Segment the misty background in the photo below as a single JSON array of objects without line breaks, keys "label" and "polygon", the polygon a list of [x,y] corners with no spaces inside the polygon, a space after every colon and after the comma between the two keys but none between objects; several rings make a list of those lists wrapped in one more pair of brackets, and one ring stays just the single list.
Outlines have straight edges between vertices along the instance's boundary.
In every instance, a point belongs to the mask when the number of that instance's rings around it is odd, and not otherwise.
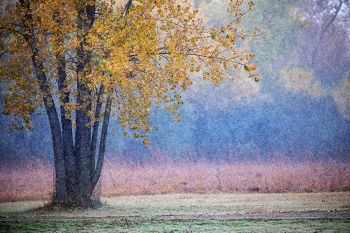
[{"label": "misty background", "polygon": [[[171,114],[160,108],[155,108],[152,113],[153,124],[157,126],[159,130],[150,133],[151,146],[144,147],[142,141],[123,136],[123,130],[112,120],[106,149],[107,155],[143,162],[153,157],[160,157],[178,161],[193,160],[226,161],[248,159],[269,159],[285,157],[293,159],[311,158],[316,159],[348,159],[350,154],[350,2],[346,0],[257,0],[253,9],[242,23],[243,27],[253,30],[257,26],[260,31],[258,38],[243,45],[256,55],[253,61],[262,77],[258,83],[251,79],[243,72],[229,73],[224,81],[215,87],[208,81],[194,77],[194,83],[185,95],[185,102],[181,110],[181,121],[176,124]],[[2,162],[19,160],[33,157],[51,159],[53,154],[47,116],[43,110],[38,112],[32,117],[35,127],[32,131],[26,130],[17,132],[12,129],[14,119],[8,116],[0,115],[0,158]],[[228,0],[193,0],[194,6],[199,9],[208,25],[219,25],[228,15],[226,8]],[[0,110],[3,111],[3,97],[5,93],[1,89],[1,99]]]}]

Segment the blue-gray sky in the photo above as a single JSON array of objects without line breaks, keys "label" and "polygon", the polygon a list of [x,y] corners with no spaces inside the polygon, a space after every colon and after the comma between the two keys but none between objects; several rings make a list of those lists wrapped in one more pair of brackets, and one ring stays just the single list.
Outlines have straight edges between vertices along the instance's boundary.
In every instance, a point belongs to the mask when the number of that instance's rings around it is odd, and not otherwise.
[{"label": "blue-gray sky", "polygon": [[[215,160],[220,159],[261,157],[270,158],[281,155],[296,158],[311,156],[318,158],[348,158],[350,154],[350,64],[350,12],[349,3],[338,0],[331,1],[283,0],[277,2],[273,0],[262,0],[257,2],[254,9],[243,22],[244,26],[249,28],[260,27],[260,37],[243,45],[257,54],[254,61],[263,78],[259,84],[249,78],[242,72],[231,72],[223,82],[217,86],[213,86],[210,82],[194,77],[194,84],[185,95],[185,103],[181,111],[181,122],[176,124],[170,115],[160,109],[155,109],[152,117],[154,124],[158,126],[159,130],[151,133],[151,146],[145,148],[142,143],[122,136],[122,130],[114,123],[114,132],[110,131],[107,152],[111,154],[145,160],[150,154],[162,154],[170,158],[181,159],[190,157],[196,159],[206,158]],[[6,133],[7,123],[11,120],[6,117],[1,117],[1,126],[0,152],[2,157],[35,155],[40,154],[50,157],[50,138],[45,115],[35,116],[34,120],[39,127],[28,133]],[[225,0],[198,0],[194,2],[209,25],[218,25],[227,17]],[[337,8],[341,4],[340,9],[336,16]]]}]

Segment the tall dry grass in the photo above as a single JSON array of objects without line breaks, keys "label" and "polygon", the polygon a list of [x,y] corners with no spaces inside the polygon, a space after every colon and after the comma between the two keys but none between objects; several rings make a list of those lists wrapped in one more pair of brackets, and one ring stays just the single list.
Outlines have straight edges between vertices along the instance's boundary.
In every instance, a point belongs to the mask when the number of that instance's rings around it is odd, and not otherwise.
[{"label": "tall dry grass", "polygon": [[52,166],[46,163],[39,159],[33,159],[25,161],[19,164],[10,164],[6,166],[3,163],[0,169],[0,202],[10,201],[31,200],[43,200],[48,199],[52,195],[53,189],[53,176],[54,172]]},{"label": "tall dry grass", "polygon": [[[350,162],[331,162],[309,161],[297,162],[285,161],[263,162],[234,162],[227,164],[221,164],[205,162],[193,163],[195,162],[181,163],[162,161],[154,161],[141,165],[109,158],[105,163],[101,180],[101,190],[102,196],[130,195],[175,193],[205,193],[228,192],[317,192],[350,191]],[[4,167],[0,168],[0,202],[9,201],[44,199],[48,199],[53,191],[53,168],[40,160],[33,160],[18,166]]]}]

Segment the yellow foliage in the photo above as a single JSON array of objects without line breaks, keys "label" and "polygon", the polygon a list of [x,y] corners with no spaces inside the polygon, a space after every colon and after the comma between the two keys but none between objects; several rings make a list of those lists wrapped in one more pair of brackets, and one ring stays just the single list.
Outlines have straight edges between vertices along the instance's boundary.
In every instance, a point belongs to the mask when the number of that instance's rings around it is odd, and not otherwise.
[{"label": "yellow foliage", "polygon": [[256,70],[256,66],[255,65],[247,64],[245,66],[244,64],[244,69],[249,72],[254,71]]},{"label": "yellow foliage", "polygon": [[[188,0],[157,0],[135,1],[127,12],[124,4],[117,0],[101,1],[54,0],[50,1],[39,0],[8,6],[7,13],[0,16],[1,41],[8,50],[9,58],[5,64],[1,64],[1,75],[9,78],[0,81],[6,81],[10,87],[9,92],[12,97],[7,109],[10,114],[28,118],[35,106],[41,103],[40,99],[48,97],[58,98],[60,107],[66,110],[67,115],[72,115],[77,109],[86,111],[92,122],[99,121],[102,114],[95,116],[94,107],[99,101],[104,105],[108,97],[112,99],[114,114],[121,125],[135,131],[133,138],[144,138],[144,145],[149,143],[146,134],[151,129],[149,117],[152,105],[165,105],[168,111],[176,113],[182,104],[181,95],[193,83],[188,72],[196,72],[216,84],[223,80],[230,67],[244,66],[245,71],[251,72],[256,70],[255,66],[246,63],[252,58],[239,52],[242,43],[235,40],[240,37],[237,29],[238,19],[244,16],[245,1],[232,1],[228,7],[234,17],[216,28],[208,28]],[[42,62],[46,76],[45,89],[37,79],[38,70],[32,70],[33,54],[36,54],[36,62]],[[62,87],[57,88],[63,71],[66,77]],[[85,90],[77,89],[77,81],[84,86]],[[66,95],[70,98],[69,103],[63,103]],[[75,101],[78,97],[84,101],[79,104]],[[88,14],[92,8],[97,14]],[[98,90],[103,90],[101,99]],[[176,115],[175,120],[180,120],[180,116]]]}]

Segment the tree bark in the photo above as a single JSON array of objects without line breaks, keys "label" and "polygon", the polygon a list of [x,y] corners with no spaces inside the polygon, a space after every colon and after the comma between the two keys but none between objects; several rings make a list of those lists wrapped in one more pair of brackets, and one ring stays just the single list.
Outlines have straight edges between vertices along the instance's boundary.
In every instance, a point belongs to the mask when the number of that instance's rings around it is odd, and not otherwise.
[{"label": "tree bark", "polygon": [[55,107],[53,99],[50,93],[47,79],[44,71],[44,67],[42,62],[38,58],[39,54],[39,50],[37,46],[34,38],[29,40],[32,51],[32,60],[35,73],[37,79],[39,83],[40,89],[42,93],[45,107],[49,121],[52,138],[54,155],[55,169],[55,194],[53,200],[53,204],[61,204],[67,201],[67,189],[66,176],[63,143],[61,131],[60,124],[56,108]]},{"label": "tree bark", "polygon": [[76,154],[79,159],[79,188],[81,195],[80,205],[90,206],[92,202],[91,196],[92,184],[92,173],[91,147],[90,143],[91,137],[91,127],[89,127],[90,120],[88,114],[91,110],[91,101],[89,98],[91,93],[87,87],[86,83],[81,80],[81,77],[85,76],[87,72],[86,67],[91,58],[91,53],[84,48],[86,41],[86,36],[88,31],[92,26],[94,21],[95,7],[88,5],[78,9],[78,36],[81,42],[77,52],[78,65],[77,66],[77,89],[78,93],[77,100],[78,108],[76,114],[76,120],[77,124],[76,131],[76,137],[75,150]]},{"label": "tree bark", "polygon": [[[89,118],[86,114],[86,109],[81,110],[79,109],[76,114],[77,119],[76,136],[76,141],[75,150],[76,154],[79,159],[79,188],[81,195],[81,199],[82,205],[89,205],[91,201],[91,197],[90,193],[91,187],[91,176],[92,178],[91,169],[90,143],[91,133],[90,129],[88,126],[89,122]],[[78,104],[82,104],[83,100],[81,96],[78,93]],[[85,89],[81,85],[83,84],[79,83],[78,84],[80,92]],[[87,106],[83,108],[89,108]]]},{"label": "tree bark", "polygon": [[99,149],[99,154],[95,171],[92,180],[92,186],[91,195],[93,191],[93,190],[97,183],[100,177],[103,165],[105,152],[106,142],[106,140],[108,132],[109,121],[111,109],[112,102],[110,98],[111,97],[108,97],[105,108],[103,123],[101,131],[101,135]]},{"label": "tree bark", "polygon": [[73,117],[67,113],[63,104],[66,104],[70,102],[70,94],[65,84],[67,76],[66,71],[66,67],[64,55],[60,55],[57,57],[58,61],[58,87],[61,94],[61,101],[60,108],[61,116],[62,132],[62,136],[64,151],[65,165],[66,175],[66,179],[68,202],[73,204],[77,202],[80,198],[79,182],[78,177],[78,162],[74,152],[73,138],[72,131],[73,133],[71,117]]},{"label": "tree bark", "polygon": [[103,86],[101,86],[97,97],[97,100],[95,112],[95,117],[94,115],[95,120],[92,131],[91,146],[91,171],[94,172],[96,164],[95,165],[96,150],[97,140],[99,128],[99,124],[100,122],[101,121],[95,119],[98,119],[100,117],[102,105],[102,100],[101,100],[103,93],[104,89]]}]

